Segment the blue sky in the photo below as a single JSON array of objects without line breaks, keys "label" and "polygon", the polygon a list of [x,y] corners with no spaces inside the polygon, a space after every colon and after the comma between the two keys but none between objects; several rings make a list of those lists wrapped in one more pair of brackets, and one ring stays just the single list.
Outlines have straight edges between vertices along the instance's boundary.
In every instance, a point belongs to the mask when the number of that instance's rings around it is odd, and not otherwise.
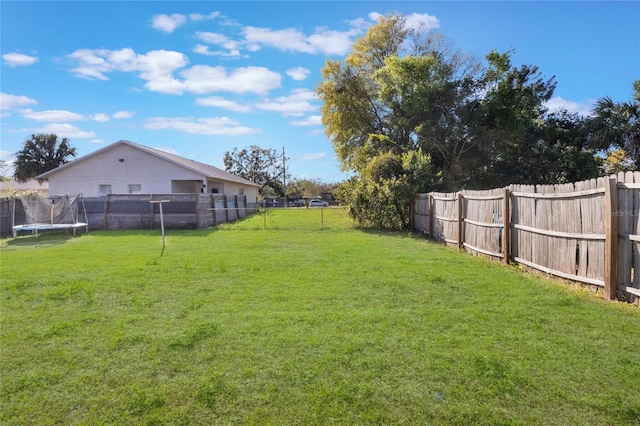
[{"label": "blue sky", "polygon": [[32,133],[53,133],[69,138],[81,157],[121,138],[224,168],[223,152],[252,145],[286,151],[289,171],[294,178],[315,178],[331,184],[347,177],[340,171],[331,142],[325,137],[320,121],[320,103],[313,93],[321,78],[320,71],[326,59],[340,60],[348,53],[352,42],[374,24],[378,15],[399,12],[409,16],[408,22],[423,21],[452,40],[458,49],[482,58],[493,49],[503,52],[514,49],[513,65],[537,65],[545,77],[555,76],[559,86],[548,106],[588,114],[595,100],[607,95],[620,102],[631,99],[633,81],[640,78],[640,2],[636,1],[534,1],[454,1],[442,2],[420,1],[197,1],[193,2],[153,1],[0,1],[1,52],[0,87],[1,96],[0,159],[10,162]]}]

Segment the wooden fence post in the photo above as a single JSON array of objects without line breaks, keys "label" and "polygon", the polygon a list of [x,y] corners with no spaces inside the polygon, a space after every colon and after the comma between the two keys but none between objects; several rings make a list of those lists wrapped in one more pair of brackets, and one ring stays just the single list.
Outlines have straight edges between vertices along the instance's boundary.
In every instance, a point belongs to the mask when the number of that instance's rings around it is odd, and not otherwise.
[{"label": "wooden fence post", "polygon": [[617,297],[618,277],[618,221],[619,217],[618,206],[617,178],[614,176],[605,180],[605,254],[604,281],[605,285],[604,290],[604,298],[607,300],[613,300]]},{"label": "wooden fence post", "polygon": [[196,215],[195,213],[197,226],[200,229],[201,225],[202,216],[200,211],[201,207],[200,198],[200,193],[196,193],[195,196],[195,205]]},{"label": "wooden fence post", "polygon": [[434,199],[432,193],[429,193],[428,196],[429,221],[429,235],[431,240],[435,240],[434,225],[435,227],[434,208]]},{"label": "wooden fence post", "polygon": [[106,230],[107,228],[108,214],[109,204],[109,200],[110,194],[106,194],[105,199],[104,206],[103,229]]},{"label": "wooden fence post", "polygon": [[458,230],[458,248],[462,250],[464,243],[464,238],[463,234],[464,228],[463,223],[464,225],[463,210],[463,196],[461,192],[458,192],[457,196],[457,200]]},{"label": "wooden fence post", "polygon": [[414,214],[415,208],[415,204],[418,196],[417,194],[413,197],[412,201],[409,206],[409,221],[410,221],[409,225],[411,230],[413,231],[417,230],[415,228]]},{"label": "wooden fence post", "polygon": [[508,187],[504,188],[503,215],[503,221],[502,242],[503,262],[508,265],[510,263],[511,241],[511,230],[510,207],[510,191]]},{"label": "wooden fence post", "polygon": [[149,229],[153,229],[153,225],[155,216],[155,212],[154,203],[151,203],[152,200],[153,202],[153,194],[149,194],[149,204],[150,208],[149,221]]}]

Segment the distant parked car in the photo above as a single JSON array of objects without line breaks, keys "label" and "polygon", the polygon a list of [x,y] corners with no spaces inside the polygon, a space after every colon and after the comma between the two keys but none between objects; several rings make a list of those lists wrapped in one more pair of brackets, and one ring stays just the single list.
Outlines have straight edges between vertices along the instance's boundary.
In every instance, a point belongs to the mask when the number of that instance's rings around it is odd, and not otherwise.
[{"label": "distant parked car", "polygon": [[289,206],[292,207],[304,207],[305,205],[305,200],[303,199],[297,199],[289,202]]},{"label": "distant parked car", "polygon": [[311,199],[313,200],[309,200],[309,202],[308,206],[311,207],[328,207],[328,203],[325,201],[317,199]]}]

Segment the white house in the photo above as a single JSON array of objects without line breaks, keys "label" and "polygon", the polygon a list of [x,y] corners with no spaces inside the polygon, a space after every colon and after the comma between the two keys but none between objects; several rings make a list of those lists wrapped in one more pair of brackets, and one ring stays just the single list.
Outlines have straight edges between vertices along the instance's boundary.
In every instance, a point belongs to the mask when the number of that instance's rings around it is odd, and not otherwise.
[{"label": "white house", "polygon": [[137,194],[208,193],[231,195],[245,195],[247,202],[257,202],[259,185],[238,176],[209,165],[124,140],[121,140],[94,152],[38,176],[37,179],[47,179],[49,184],[49,194],[74,194],[82,193],[84,197],[97,197],[109,194]]}]

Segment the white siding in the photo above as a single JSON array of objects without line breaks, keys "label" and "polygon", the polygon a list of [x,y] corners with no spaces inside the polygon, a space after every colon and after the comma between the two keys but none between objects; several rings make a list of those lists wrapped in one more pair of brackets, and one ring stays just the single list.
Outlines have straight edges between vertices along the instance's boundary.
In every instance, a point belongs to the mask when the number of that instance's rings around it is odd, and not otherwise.
[{"label": "white siding", "polygon": [[[246,185],[243,185],[239,183],[231,182],[225,182],[223,188],[225,195],[242,195],[246,196],[247,203],[257,203],[258,197],[258,187]],[[242,187],[244,194],[239,193]]]},{"label": "white siding", "polygon": [[77,164],[59,171],[49,177],[49,194],[55,194],[66,193],[75,195],[81,193],[86,197],[97,197],[99,185],[111,185],[112,194],[128,194],[128,184],[140,184],[142,193],[166,194],[172,192],[172,181],[176,180],[200,182],[197,187],[202,187],[202,175],[190,171],[170,162],[126,145],[119,145],[113,148],[93,157],[87,158]]}]

